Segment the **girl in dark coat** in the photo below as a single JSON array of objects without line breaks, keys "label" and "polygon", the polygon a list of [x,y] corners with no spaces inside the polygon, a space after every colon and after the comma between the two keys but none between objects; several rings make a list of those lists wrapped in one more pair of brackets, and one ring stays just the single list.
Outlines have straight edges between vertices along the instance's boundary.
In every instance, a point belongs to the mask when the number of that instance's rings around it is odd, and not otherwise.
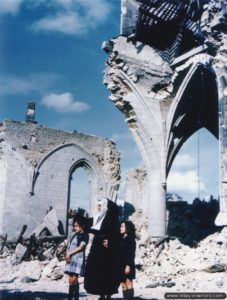
[{"label": "girl in dark coat", "polygon": [[117,293],[118,286],[114,266],[115,266],[116,258],[115,251],[116,253],[116,245],[118,233],[118,209],[117,205],[113,202],[107,199],[98,200],[98,214],[91,220],[92,224],[90,231],[94,236],[89,255],[88,256],[86,265],[85,270],[85,275],[84,286],[87,292],[93,294],[100,295],[100,299],[110,299],[112,294]]},{"label": "girl in dark coat", "polygon": [[69,276],[69,289],[68,300],[79,300],[79,289],[78,276],[84,276],[85,264],[85,249],[89,238],[88,234],[84,232],[85,227],[85,223],[82,218],[78,218],[73,223],[73,229],[75,233],[71,238],[67,248],[65,259],[66,263],[64,272]]},{"label": "girl in dark coat", "polygon": [[132,222],[128,221],[125,221],[121,223],[120,230],[121,235],[119,243],[118,254],[118,274],[119,282],[120,280],[122,286],[123,294],[124,299],[129,299],[133,298],[134,293],[133,284],[133,279],[135,279],[135,253],[136,249],[135,234],[135,228]]}]

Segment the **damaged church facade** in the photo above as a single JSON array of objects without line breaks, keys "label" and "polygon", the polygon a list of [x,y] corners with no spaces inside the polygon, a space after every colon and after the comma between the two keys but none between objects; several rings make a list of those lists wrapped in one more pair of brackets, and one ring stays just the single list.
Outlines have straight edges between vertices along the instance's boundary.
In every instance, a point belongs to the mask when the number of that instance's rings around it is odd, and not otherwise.
[{"label": "damaged church facade", "polygon": [[145,166],[144,170],[135,170],[130,172],[126,185],[126,200],[128,199],[149,218],[150,232],[152,236],[163,236],[166,232],[166,180],[172,164],[179,150],[185,141],[198,130],[204,127],[219,140],[220,200],[220,211],[216,220],[216,225],[227,225],[227,133],[226,129],[227,77],[227,8],[224,0],[122,0],[121,5],[121,35],[103,44],[103,48],[109,56],[104,77],[104,83],[111,92],[110,99],[123,114],[142,155]]},{"label": "damaged church facade", "polygon": [[[227,101],[227,55],[226,22],[227,14],[225,0],[121,0],[122,11],[121,18],[121,35],[103,44],[103,48],[109,55],[104,77],[104,82],[111,93],[110,99],[123,114],[143,157],[145,168],[129,171],[126,183],[126,201],[130,202],[149,219],[150,235],[155,236],[164,236],[166,232],[166,180],[172,164],[180,148],[192,134],[205,126],[219,141],[220,197],[220,211],[216,220],[217,225],[227,225]],[[28,231],[32,231],[42,220],[44,214],[50,206],[54,207],[61,222],[66,230],[67,214],[69,203],[70,181],[72,173],[81,166],[90,174],[91,192],[89,213],[94,214],[96,199],[100,197],[107,197],[115,202],[119,186],[120,156],[113,141],[75,132],[71,133],[45,127],[32,121],[28,117],[28,122],[5,121],[0,126],[0,234],[7,233],[9,237],[17,237],[24,223],[28,226]]]},{"label": "damaged church facade", "polygon": [[8,234],[9,239],[17,237],[21,230],[23,225],[29,226],[26,234],[33,231],[41,222],[47,210],[52,206],[55,210],[59,219],[63,226],[65,231],[67,231],[67,211],[69,207],[70,183],[72,174],[77,168],[81,167],[85,169],[89,176],[90,184],[90,190],[89,213],[93,214],[95,212],[96,202],[98,197],[107,197],[112,200],[115,201],[120,179],[120,164],[119,166],[120,156],[115,144],[109,140],[76,132],[72,133],[45,127],[29,120],[26,122],[19,122],[7,120],[0,125],[0,234]]}]

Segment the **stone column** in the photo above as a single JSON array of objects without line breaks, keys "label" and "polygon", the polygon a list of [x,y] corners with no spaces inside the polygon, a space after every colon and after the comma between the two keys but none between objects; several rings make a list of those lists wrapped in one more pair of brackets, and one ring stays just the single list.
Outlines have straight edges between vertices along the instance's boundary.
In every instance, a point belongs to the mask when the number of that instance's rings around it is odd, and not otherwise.
[{"label": "stone column", "polygon": [[202,19],[203,23],[203,31],[206,36],[206,43],[212,50],[214,58],[213,63],[213,67],[216,74],[216,80],[218,89],[219,109],[219,165],[220,187],[220,211],[215,221],[216,226],[227,226],[227,66],[227,35],[226,31],[227,19],[227,9],[225,0],[220,0],[216,1],[212,0],[207,7]]},{"label": "stone column", "polygon": [[[219,101],[219,166],[220,174],[219,172],[220,178],[220,211],[214,223],[218,226],[222,226],[227,225],[227,70],[223,61],[223,64],[221,68],[216,69],[218,87]],[[220,61],[218,65],[220,66]]]},{"label": "stone column", "polygon": [[150,225],[150,234],[153,236],[161,236],[165,235],[165,222],[166,218],[165,193],[166,171],[165,138],[165,109],[163,110],[158,98],[156,98],[155,90],[157,86],[168,84],[171,76],[172,72],[168,64],[150,47],[145,45],[140,49],[141,43],[134,44],[123,37],[119,37],[103,44],[103,48],[109,55],[109,59],[107,63],[107,68],[105,73],[104,82],[112,94],[110,98],[125,116],[125,119],[131,131],[140,150],[145,166],[149,182],[148,186],[149,199],[147,204],[148,210],[146,213],[149,219]]}]

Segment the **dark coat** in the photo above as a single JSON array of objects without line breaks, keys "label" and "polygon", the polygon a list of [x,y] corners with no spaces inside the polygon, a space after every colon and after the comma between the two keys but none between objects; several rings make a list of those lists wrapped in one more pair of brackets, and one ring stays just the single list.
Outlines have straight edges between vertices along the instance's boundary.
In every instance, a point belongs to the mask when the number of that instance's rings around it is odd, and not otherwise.
[{"label": "dark coat", "polygon": [[[94,237],[88,257],[85,269],[85,275],[84,284],[85,290],[89,293],[98,295],[105,294],[113,294],[118,292],[118,287],[115,270],[117,242],[118,232],[119,228],[118,223],[118,208],[116,204],[108,200],[108,210],[106,215],[102,223],[101,227],[99,231],[95,230],[90,230],[94,235]],[[103,247],[103,240],[108,238],[108,248]]]},{"label": "dark coat", "polygon": [[[117,265],[117,270],[118,278],[119,282],[123,282],[127,279],[131,279],[129,280],[135,279],[135,257],[136,245],[135,238],[128,236],[125,237],[121,236],[119,242],[118,254]],[[127,265],[130,267],[130,272],[129,274],[125,274],[125,269]]]}]

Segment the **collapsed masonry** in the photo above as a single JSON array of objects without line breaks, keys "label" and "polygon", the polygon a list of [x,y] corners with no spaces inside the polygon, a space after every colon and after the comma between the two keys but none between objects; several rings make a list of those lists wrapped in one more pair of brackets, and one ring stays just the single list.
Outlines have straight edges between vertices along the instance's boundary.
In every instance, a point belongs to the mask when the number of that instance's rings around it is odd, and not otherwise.
[{"label": "collapsed masonry", "polygon": [[166,229],[166,179],[174,159],[184,142],[194,133],[204,127],[214,135],[220,141],[219,146],[220,159],[219,163],[220,175],[220,211],[216,219],[216,225],[227,225],[227,153],[226,114],[227,92],[227,70],[226,66],[227,56],[227,10],[225,0],[189,0],[185,1],[177,0],[122,0],[121,29],[121,35],[103,44],[103,48],[109,55],[104,77],[104,82],[111,93],[110,99],[125,116],[126,121],[138,145],[145,164],[145,172],[141,171],[138,177],[132,174],[131,182],[139,181],[138,184],[130,185],[135,187],[131,194],[140,190],[135,208],[143,208],[144,213],[149,217],[149,228],[152,236],[164,236]]},{"label": "collapsed masonry", "polygon": [[67,217],[67,211],[69,207],[69,199],[70,179],[72,174],[77,168],[82,167],[86,170],[90,178],[90,189],[91,193],[89,205],[89,213],[93,214],[97,197],[107,197],[112,200],[115,200],[119,186],[120,174],[120,167],[119,163],[120,157],[115,145],[112,141],[76,132],[69,132],[48,128],[32,122],[19,122],[7,120],[0,125],[0,234],[8,234],[8,238],[14,239],[18,235],[25,223],[28,227],[27,233],[31,232],[41,222],[44,214],[51,206],[54,207],[65,232],[67,231],[66,221]]},{"label": "collapsed masonry", "polygon": [[[136,238],[137,243],[136,256],[136,278],[134,282],[135,293],[143,299],[164,299],[165,292],[194,292],[203,291],[215,293],[220,292],[224,293],[227,289],[227,253],[226,249],[227,245],[227,227],[223,228],[221,232],[210,235],[205,239],[199,242],[194,249],[182,244],[178,239],[167,238],[155,241],[151,238],[147,229],[148,225],[140,213],[140,219],[136,219],[137,223]],[[64,272],[65,262],[62,253],[65,248],[65,243],[60,243],[63,236],[41,236],[36,238],[36,245],[30,243],[29,240],[22,239],[20,244],[14,249],[12,244],[8,241],[0,255],[0,272],[1,296],[5,299],[24,299],[24,293],[29,291],[29,299],[34,299],[40,297],[43,299],[45,292],[61,292],[59,296],[61,299],[67,296],[68,282],[67,276]],[[96,299],[91,296],[88,296],[83,289],[83,278],[80,278],[80,288],[83,296],[87,296],[87,299]],[[122,298],[122,294],[117,294],[118,298]],[[52,213],[56,214],[53,209]]]}]

